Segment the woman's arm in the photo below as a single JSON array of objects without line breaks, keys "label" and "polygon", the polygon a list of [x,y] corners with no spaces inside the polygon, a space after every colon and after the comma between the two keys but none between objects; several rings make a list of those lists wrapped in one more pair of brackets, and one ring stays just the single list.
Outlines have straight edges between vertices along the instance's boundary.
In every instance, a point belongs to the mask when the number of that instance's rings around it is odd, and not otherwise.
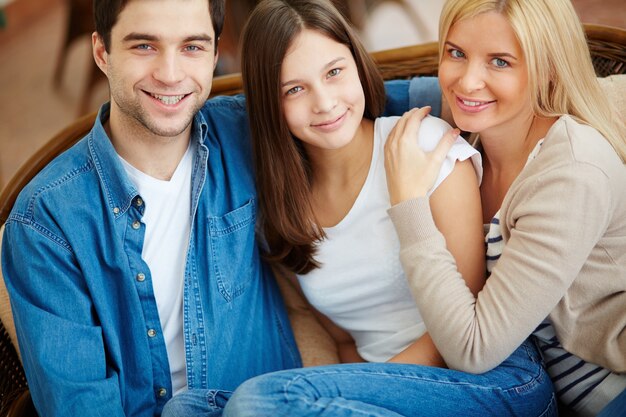
[{"label": "woman's arm", "polygon": [[444,237],[447,248],[454,258],[458,271],[464,279],[466,284],[475,297],[485,284],[485,245],[482,221],[482,211],[478,181],[472,163],[469,159],[464,161],[457,161],[454,169],[435,191],[430,195],[430,206],[435,224]]},{"label": "woman's arm", "polygon": [[512,228],[504,250],[482,291],[476,297],[466,288],[441,235],[434,224],[428,199],[422,198],[406,201],[392,208],[390,213],[401,242],[401,260],[424,321],[447,363],[452,368],[480,374],[497,366],[513,352],[551,312],[564,295],[578,274],[605,227],[604,219],[609,206],[606,180],[599,171],[588,166],[563,166],[546,173],[539,178],[528,179],[517,185],[515,204],[500,221],[503,226]]},{"label": "woman's arm", "polygon": [[[463,277],[468,288],[476,296],[485,282],[484,241],[482,229],[482,219],[480,197],[476,175],[470,160],[457,162],[452,172],[431,195],[430,202],[435,223],[445,238],[447,248],[454,257],[459,272]],[[445,362],[433,342],[428,332],[403,351],[392,358],[389,362],[410,363],[442,367],[446,366]]]}]

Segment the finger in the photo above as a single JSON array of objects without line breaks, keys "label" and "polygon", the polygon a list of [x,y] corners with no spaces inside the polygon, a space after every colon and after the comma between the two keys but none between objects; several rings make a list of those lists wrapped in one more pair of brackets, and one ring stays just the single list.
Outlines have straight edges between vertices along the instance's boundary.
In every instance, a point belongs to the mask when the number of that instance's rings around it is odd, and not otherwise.
[{"label": "finger", "polygon": [[[416,137],[422,119],[431,112],[431,106],[426,106],[421,108],[414,108],[404,113],[393,128],[390,133],[387,140],[386,147],[395,147],[401,145],[401,138],[405,137],[414,138]],[[410,129],[409,133],[406,129]]]},{"label": "finger", "polygon": [[414,108],[404,113],[398,120],[392,129],[389,136],[393,140],[396,136],[400,136],[404,130],[406,123],[408,119],[411,115],[413,113],[418,109]]},{"label": "finger", "polygon": [[407,125],[412,123],[419,122],[430,113],[432,107],[428,106],[423,106],[425,107],[417,108],[417,107],[405,112],[396,125],[400,128],[398,129],[403,131],[406,129]]},{"label": "finger", "polygon": [[417,137],[422,120],[428,115],[431,109],[430,106],[427,106],[419,109],[415,109],[409,116],[404,127],[404,133],[403,137],[408,138],[415,139]]},{"label": "finger", "polygon": [[438,163],[444,160],[457,138],[460,133],[459,129],[455,128],[450,130],[445,133],[435,148],[431,153],[431,155]]}]

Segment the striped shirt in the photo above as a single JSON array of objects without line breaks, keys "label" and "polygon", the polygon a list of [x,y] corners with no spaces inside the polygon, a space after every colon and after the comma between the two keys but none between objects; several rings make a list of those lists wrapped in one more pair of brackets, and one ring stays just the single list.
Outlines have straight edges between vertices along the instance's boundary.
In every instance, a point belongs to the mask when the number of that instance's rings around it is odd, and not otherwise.
[{"label": "striped shirt", "polygon": [[[557,394],[561,402],[582,415],[587,415],[589,411],[585,399],[591,396],[593,391],[604,381],[608,378],[611,384],[624,384],[624,376],[620,376],[604,368],[586,361],[566,351],[559,342],[553,326],[547,317],[535,330],[533,334],[541,351],[546,369],[551,377]],[[486,261],[488,274],[490,274],[501,255],[505,245],[500,228],[500,212],[498,211],[489,224],[484,225],[485,231],[486,253]],[[527,164],[536,157],[540,150],[544,140],[540,140],[529,156]]]}]

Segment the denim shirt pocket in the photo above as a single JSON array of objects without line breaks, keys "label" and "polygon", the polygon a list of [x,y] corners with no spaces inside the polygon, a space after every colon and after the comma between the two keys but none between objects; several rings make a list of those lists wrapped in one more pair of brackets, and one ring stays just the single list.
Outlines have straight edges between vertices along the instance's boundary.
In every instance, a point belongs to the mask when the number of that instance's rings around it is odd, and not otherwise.
[{"label": "denim shirt pocket", "polygon": [[256,208],[255,199],[252,198],[242,206],[222,216],[208,218],[209,222],[211,254],[218,290],[228,303],[243,293],[253,277],[254,271],[259,265],[255,235]]}]

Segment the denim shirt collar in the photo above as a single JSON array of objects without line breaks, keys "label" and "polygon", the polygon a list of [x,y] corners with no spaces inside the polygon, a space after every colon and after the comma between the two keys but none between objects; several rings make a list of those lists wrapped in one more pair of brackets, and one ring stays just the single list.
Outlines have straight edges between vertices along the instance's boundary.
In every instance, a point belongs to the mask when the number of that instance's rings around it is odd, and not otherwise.
[{"label": "denim shirt collar", "polygon": [[[130,206],[134,198],[138,195],[138,191],[129,178],[111,141],[104,128],[104,123],[108,120],[110,112],[110,102],[103,104],[99,111],[88,139],[89,152],[92,159],[108,203],[109,208],[116,218],[124,214]],[[204,178],[201,174],[199,179],[197,174],[206,167],[208,150],[204,143],[206,138],[208,128],[204,117],[200,111],[194,117],[192,124],[191,135],[192,146],[196,147],[197,157],[193,169],[193,175],[197,179],[193,183],[194,197],[202,185]]]}]

